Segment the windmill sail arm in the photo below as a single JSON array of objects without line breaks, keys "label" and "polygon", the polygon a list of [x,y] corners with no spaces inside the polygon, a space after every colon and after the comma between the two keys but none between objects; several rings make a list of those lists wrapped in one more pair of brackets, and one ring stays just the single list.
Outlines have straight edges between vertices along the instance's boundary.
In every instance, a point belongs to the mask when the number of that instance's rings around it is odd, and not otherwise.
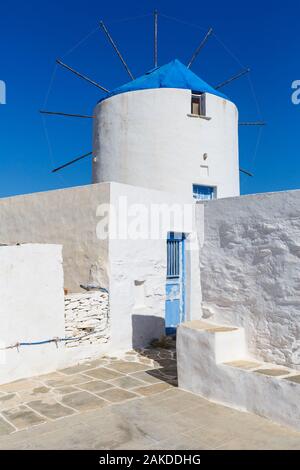
[{"label": "windmill sail arm", "polygon": [[93,154],[91,153],[93,152],[89,152],[66,163],[52,170],[52,174],[53,173],[57,172],[64,168],[73,164]]}]

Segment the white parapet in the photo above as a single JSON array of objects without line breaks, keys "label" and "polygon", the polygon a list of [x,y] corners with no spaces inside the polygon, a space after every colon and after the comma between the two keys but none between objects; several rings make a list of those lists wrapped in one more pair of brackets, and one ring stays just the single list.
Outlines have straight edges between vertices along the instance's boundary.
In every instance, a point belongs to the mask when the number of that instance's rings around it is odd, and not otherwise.
[{"label": "white parapet", "polygon": [[91,292],[82,294],[74,294],[64,297],[64,281],[62,263],[62,249],[61,245],[45,244],[22,244],[24,245],[0,246],[0,325],[0,384],[6,383],[27,377],[44,374],[76,364],[88,358],[96,357],[106,352],[110,336],[109,329],[109,305],[107,292]]},{"label": "white parapet", "polygon": [[[63,280],[62,257],[62,247],[58,245],[28,244],[17,246],[0,246],[0,322],[1,326],[0,341],[2,350],[0,368],[0,384],[20,378],[45,373],[58,368],[60,355],[64,350],[64,343],[59,343],[59,352],[54,342],[44,343],[45,341],[65,337]],[[17,343],[26,343],[25,345],[16,347]],[[27,343],[35,343],[28,346]]]},{"label": "white parapet", "polygon": [[300,376],[298,371],[272,364],[258,362],[247,356],[243,328],[225,327],[200,321],[180,325],[177,332],[177,351],[179,387],[197,394],[216,402],[244,411],[252,412],[270,419],[274,421],[300,430],[300,409],[299,404]]}]

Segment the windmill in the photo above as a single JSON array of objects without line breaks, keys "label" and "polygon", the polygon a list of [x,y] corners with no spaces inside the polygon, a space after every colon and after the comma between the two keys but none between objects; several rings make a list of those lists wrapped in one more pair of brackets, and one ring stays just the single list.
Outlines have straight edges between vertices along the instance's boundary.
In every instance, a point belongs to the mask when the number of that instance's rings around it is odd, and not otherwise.
[{"label": "windmill", "polygon": [[[110,91],[109,89],[88,76],[65,63],[61,60],[57,58],[56,63],[71,74],[97,88],[104,94],[103,100],[116,94],[114,90]],[[103,32],[123,66],[133,84],[136,80],[133,74],[106,25],[101,21],[98,26]],[[158,13],[156,9],[153,14],[153,63],[154,71],[159,70],[158,63]],[[213,28],[209,28],[207,32],[195,49],[189,61],[186,66],[187,71],[191,69],[195,61],[209,40],[214,34]],[[68,117],[82,119],[89,119],[93,120],[97,117],[93,115],[77,114],[60,111],[40,110],[41,114],[52,116]],[[245,68],[234,75],[214,86],[215,93],[222,89],[231,83],[243,77],[250,72],[250,68]],[[93,156],[93,151],[89,151],[53,169],[52,172],[55,173],[86,158]],[[266,122],[260,121],[240,121],[238,126],[264,126]],[[240,172],[249,176],[253,176],[252,173],[242,168],[239,168]]]}]

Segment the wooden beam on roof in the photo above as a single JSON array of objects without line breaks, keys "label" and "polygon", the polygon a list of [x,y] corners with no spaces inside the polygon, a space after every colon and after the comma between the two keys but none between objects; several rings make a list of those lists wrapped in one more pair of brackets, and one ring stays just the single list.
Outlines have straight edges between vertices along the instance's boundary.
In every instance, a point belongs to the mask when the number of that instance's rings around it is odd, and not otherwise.
[{"label": "wooden beam on roof", "polygon": [[240,78],[246,74],[250,72],[250,68],[248,68],[241,71],[241,72],[228,79],[216,86],[215,87],[216,91],[217,90],[223,87]]},{"label": "wooden beam on roof", "polygon": [[266,124],[266,122],[262,121],[255,121],[251,122],[239,122],[239,125],[242,126],[265,126]]},{"label": "wooden beam on roof", "polygon": [[52,115],[65,116],[69,117],[84,118],[88,118],[92,119],[96,116],[85,115],[77,114],[66,113],[62,112],[57,112],[42,110],[38,111],[42,114]]},{"label": "wooden beam on roof", "polygon": [[158,12],[156,9],[154,12],[154,67],[156,68],[158,65]]},{"label": "wooden beam on roof", "polygon": [[206,35],[194,52],[187,66],[187,68],[190,68],[192,65],[194,61],[206,43],[213,32],[213,30],[214,29],[210,28],[207,33]]},{"label": "wooden beam on roof", "polygon": [[92,155],[93,152],[89,152],[66,163],[52,170],[52,173],[54,173],[61,170],[62,169],[85,158],[91,155]]},{"label": "wooden beam on roof", "polygon": [[246,174],[248,176],[253,177],[254,175],[250,172],[244,169],[240,168],[239,167],[239,171],[242,173]]},{"label": "wooden beam on roof", "polygon": [[56,59],[56,63],[57,63],[63,67],[70,71],[77,76],[83,79],[93,85],[97,87],[103,91],[107,93],[109,93],[109,90],[100,85],[96,82],[88,77],[80,73],[66,64],[61,61],[60,59]]},{"label": "wooden beam on roof", "polygon": [[103,21],[102,22],[101,20],[100,25],[106,35],[108,39],[118,56],[126,70],[132,80],[134,80],[134,77],[129,68],[123,57],[120,52],[117,46],[111,36]]}]

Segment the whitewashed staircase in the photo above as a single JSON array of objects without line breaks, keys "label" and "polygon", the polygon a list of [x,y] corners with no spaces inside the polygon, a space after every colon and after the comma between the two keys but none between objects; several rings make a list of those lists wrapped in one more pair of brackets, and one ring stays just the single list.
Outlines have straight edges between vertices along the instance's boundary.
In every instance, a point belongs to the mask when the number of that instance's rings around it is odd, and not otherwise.
[{"label": "whitewashed staircase", "polygon": [[240,410],[252,412],[270,419],[274,421],[300,430],[300,371],[268,363],[259,362],[248,356],[245,338],[244,328],[223,326],[198,320],[182,324],[177,329],[177,354],[179,387],[197,394],[211,400]]}]

